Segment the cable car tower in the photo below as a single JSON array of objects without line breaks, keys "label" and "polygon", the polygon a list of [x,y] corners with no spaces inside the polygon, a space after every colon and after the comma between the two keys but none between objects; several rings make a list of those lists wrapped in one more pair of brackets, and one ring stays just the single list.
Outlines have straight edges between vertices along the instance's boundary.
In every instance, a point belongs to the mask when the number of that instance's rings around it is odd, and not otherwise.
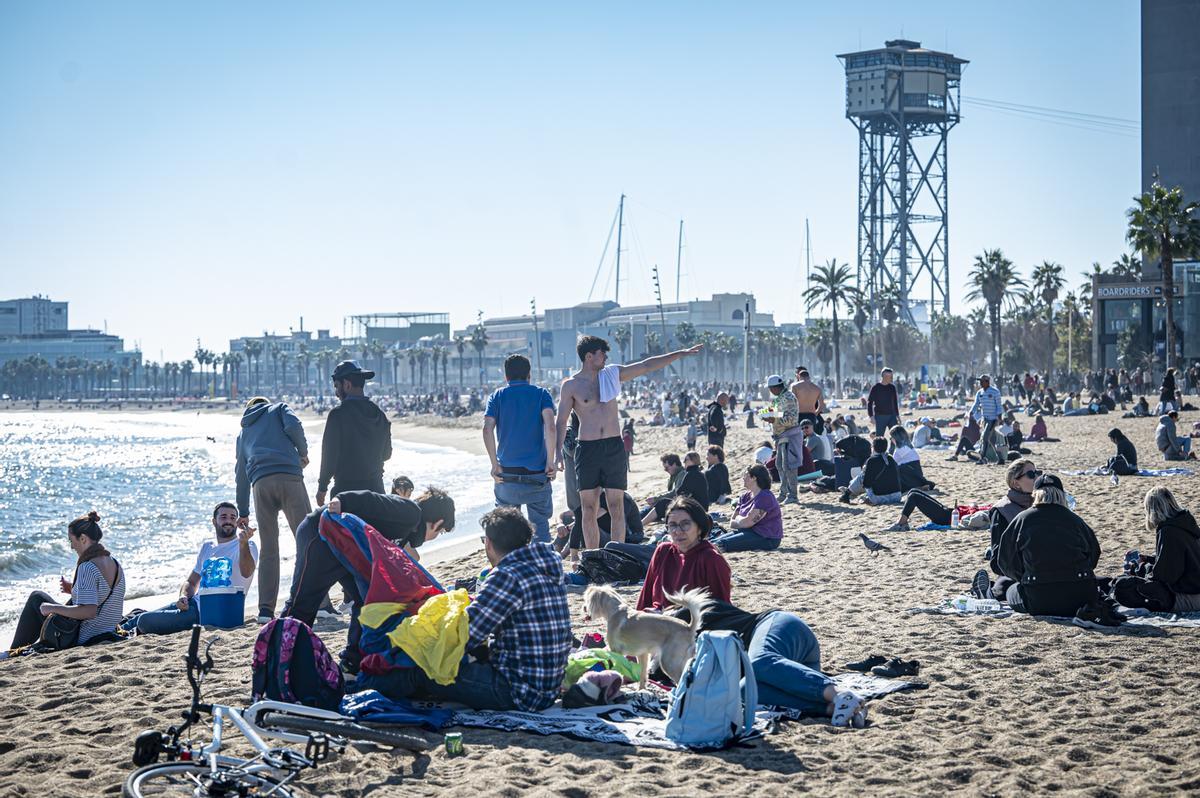
[{"label": "cable car tower", "polygon": [[964,58],[921,48],[919,42],[900,39],[885,42],[885,48],[839,55],[846,74],[846,115],[859,131],[859,169],[857,279],[859,288],[870,298],[872,310],[878,314],[877,293],[894,285],[901,295],[900,318],[915,324],[912,308],[921,279],[929,279],[929,320],[935,310],[949,313],[948,179],[947,134],[959,122],[959,85]]}]

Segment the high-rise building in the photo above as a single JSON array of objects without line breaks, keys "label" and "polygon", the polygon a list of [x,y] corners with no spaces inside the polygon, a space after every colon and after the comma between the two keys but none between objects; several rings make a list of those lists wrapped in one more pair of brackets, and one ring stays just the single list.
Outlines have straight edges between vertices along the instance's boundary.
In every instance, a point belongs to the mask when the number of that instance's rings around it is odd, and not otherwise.
[{"label": "high-rise building", "polygon": [[37,335],[68,330],[68,303],[52,301],[46,297],[35,296],[31,297],[0,301],[0,337]]},{"label": "high-rise building", "polygon": [[1165,186],[1180,185],[1189,199],[1200,200],[1200,0],[1141,0],[1141,138],[1142,190],[1149,189],[1156,171]]}]

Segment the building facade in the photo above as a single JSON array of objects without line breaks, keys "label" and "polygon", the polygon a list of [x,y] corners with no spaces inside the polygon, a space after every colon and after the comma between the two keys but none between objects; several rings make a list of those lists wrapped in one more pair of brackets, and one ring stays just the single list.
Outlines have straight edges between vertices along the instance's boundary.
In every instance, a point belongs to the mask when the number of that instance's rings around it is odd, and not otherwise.
[{"label": "building facade", "polygon": [[1141,0],[1141,142],[1142,182],[1143,192],[1150,187],[1155,171],[1164,185],[1182,187],[1187,198],[1200,200],[1200,45],[1200,0]]},{"label": "building facade", "polygon": [[45,296],[32,297],[0,301],[0,337],[39,335],[54,332],[64,332],[68,330],[68,302],[53,302]]},{"label": "building facade", "polygon": [[52,365],[73,360],[88,363],[95,362],[112,364],[115,368],[137,368],[141,362],[141,352],[127,351],[122,338],[99,331],[87,329],[71,330],[68,324],[68,302],[56,302],[41,296],[0,301],[0,366],[9,361],[40,358]]},{"label": "building facade", "polygon": [[[1165,360],[1165,301],[1160,281],[1130,281],[1107,275],[1093,275],[1093,363],[1095,368],[1111,368],[1132,367],[1141,363],[1127,362],[1129,353],[1152,353],[1159,368]],[[1200,359],[1200,262],[1175,263],[1174,273],[1177,362],[1182,365]]]}]

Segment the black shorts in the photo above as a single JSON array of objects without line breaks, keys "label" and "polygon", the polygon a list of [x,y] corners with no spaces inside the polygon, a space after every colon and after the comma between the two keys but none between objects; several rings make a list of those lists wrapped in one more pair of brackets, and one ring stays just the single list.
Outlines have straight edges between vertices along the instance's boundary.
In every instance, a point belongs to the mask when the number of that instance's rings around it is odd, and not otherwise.
[{"label": "black shorts", "polygon": [[618,436],[595,440],[578,440],[574,458],[578,490],[583,491],[602,487],[604,488],[625,490],[627,486],[628,458],[622,439]]}]

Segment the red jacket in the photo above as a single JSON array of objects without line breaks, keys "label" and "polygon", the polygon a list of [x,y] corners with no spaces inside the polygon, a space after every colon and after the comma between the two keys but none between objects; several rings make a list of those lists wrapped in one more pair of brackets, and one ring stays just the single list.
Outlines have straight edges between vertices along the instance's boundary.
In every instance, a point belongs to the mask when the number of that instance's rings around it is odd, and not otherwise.
[{"label": "red jacket", "polygon": [[650,608],[663,609],[669,606],[664,593],[697,588],[706,588],[715,600],[730,602],[730,568],[722,555],[706,540],[701,540],[686,554],[682,553],[675,544],[668,542],[660,543],[653,555],[637,605],[638,611]]}]

